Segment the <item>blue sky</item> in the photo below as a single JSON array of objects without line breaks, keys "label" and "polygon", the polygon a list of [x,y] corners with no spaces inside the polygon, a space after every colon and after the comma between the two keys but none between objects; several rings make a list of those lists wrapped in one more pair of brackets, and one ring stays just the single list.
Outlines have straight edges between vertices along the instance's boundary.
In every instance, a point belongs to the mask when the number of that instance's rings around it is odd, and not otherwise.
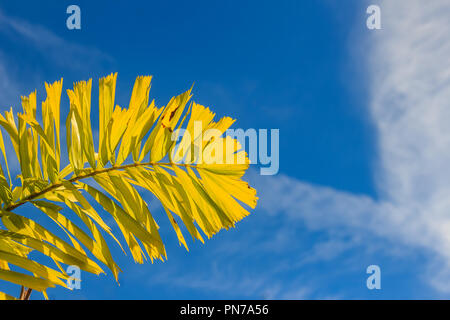
[{"label": "blue sky", "polygon": [[[48,291],[50,298],[71,299],[388,299],[446,298],[450,292],[448,268],[450,264],[449,211],[450,178],[445,165],[450,158],[447,123],[450,119],[447,99],[450,95],[447,36],[449,7],[445,1],[436,1],[426,10],[421,10],[419,1],[372,1],[382,8],[382,30],[367,30],[366,23],[368,2],[355,0],[339,1],[197,1],[193,3],[178,1],[80,1],[1,2],[0,7],[0,109],[20,109],[19,97],[37,89],[39,98],[44,98],[44,81],[51,82],[63,77],[66,90],[75,81],[92,78],[95,84],[101,76],[118,71],[116,97],[118,105],[126,105],[136,75],[154,75],[150,95],[162,106],[173,96],[187,90],[195,81],[194,100],[213,109],[219,115],[237,118],[236,128],[280,128],[280,170],[277,176],[260,176],[256,166],[249,171],[247,178],[258,191],[260,201],[253,213],[228,232],[223,231],[204,244],[189,242],[190,253],[180,247],[158,204],[150,194],[146,196],[161,228],[169,259],[163,263],[136,265],[118,250],[113,252],[122,270],[119,287],[110,275],[98,277],[83,273],[82,289],[71,292],[60,288]],[[368,290],[366,286],[366,267],[373,264],[381,266],[382,290]],[[72,3],[81,7],[81,30],[67,30],[66,9]],[[63,116],[67,115],[68,101],[67,96],[63,100]],[[97,114],[92,113],[93,125],[98,122]],[[0,287],[12,290],[7,284],[0,282]]]}]

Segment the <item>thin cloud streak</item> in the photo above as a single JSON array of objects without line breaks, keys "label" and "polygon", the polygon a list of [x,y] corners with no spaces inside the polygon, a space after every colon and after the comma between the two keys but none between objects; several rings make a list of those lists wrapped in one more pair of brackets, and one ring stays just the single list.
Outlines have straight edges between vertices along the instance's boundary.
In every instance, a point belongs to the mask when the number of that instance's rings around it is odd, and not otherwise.
[{"label": "thin cloud streak", "polygon": [[[211,277],[214,273],[205,271],[206,282],[198,281],[208,290],[233,291],[236,287],[250,295],[260,292],[270,292],[270,298],[283,298],[282,292],[293,290],[291,285],[297,283],[301,289],[301,296],[314,296],[318,283],[308,283],[307,287],[301,285],[301,276],[289,284],[277,279],[277,273],[283,270],[301,268],[307,264],[333,259],[354,247],[362,247],[369,251],[374,250],[393,255],[407,254],[416,250],[424,250],[431,259],[427,261],[428,273],[424,277],[429,285],[443,292],[449,292],[450,272],[446,271],[450,265],[450,172],[447,168],[450,162],[450,70],[450,38],[448,34],[450,27],[450,4],[447,0],[434,1],[424,6],[421,0],[395,1],[381,1],[382,30],[370,31],[371,50],[367,60],[369,75],[370,103],[367,107],[371,114],[377,132],[379,160],[374,176],[377,183],[378,199],[310,184],[282,174],[271,177],[262,177],[251,171],[249,177],[251,184],[256,186],[260,200],[257,209],[264,210],[268,223],[280,223],[242,234],[239,242],[217,249],[225,262],[227,257],[238,259],[239,253],[236,248],[282,257],[276,268],[261,271],[257,276],[243,275],[241,271],[235,270],[226,277],[227,286],[218,286],[224,279]],[[309,232],[322,231],[328,234],[328,240],[319,242],[302,256],[300,250],[306,250],[295,230],[301,230],[304,225]],[[246,286],[242,280],[247,278],[258,284]],[[359,266],[358,261],[352,260],[349,265]],[[173,285],[180,285],[184,282],[178,280]]]},{"label": "thin cloud streak", "polygon": [[436,254],[435,259],[429,262],[428,283],[440,290],[449,291],[449,287],[443,285],[450,277],[450,273],[445,271],[450,265],[450,172],[448,168],[450,161],[450,81],[450,38],[448,34],[450,27],[450,3],[446,1],[433,1],[424,7],[422,1],[383,1],[381,5],[382,17],[382,30],[373,31],[372,52],[368,59],[371,97],[370,109],[377,132],[379,151],[379,164],[375,173],[380,200],[376,201],[366,196],[350,194],[329,188],[314,186],[286,176],[272,177],[270,182],[261,180],[258,185],[263,192],[259,206],[269,212],[277,212],[304,221],[310,230],[344,230],[350,234],[370,233],[397,243],[426,249]]},{"label": "thin cloud streak", "polygon": [[67,41],[50,30],[40,25],[30,23],[19,18],[8,16],[0,8],[0,32],[13,40],[19,37],[21,42],[27,43],[34,49],[51,62],[63,67],[69,68],[73,70],[85,70],[105,61],[109,63],[113,61],[111,57],[98,49],[81,45]]},{"label": "thin cloud streak", "polygon": [[[450,291],[445,284],[450,276],[445,270],[450,264],[450,170],[446,169],[450,161],[450,67],[450,39],[448,33],[450,26],[450,3],[445,0],[437,0],[423,5],[423,1],[415,0],[391,1],[385,0],[381,2],[382,30],[371,31],[372,53],[368,58],[371,98],[371,102],[368,107],[377,130],[379,153],[379,163],[375,176],[380,196],[378,200],[325,187],[313,185],[288,176],[262,177],[254,174],[249,177],[255,184],[261,199],[257,208],[264,210],[266,215],[282,217],[280,224],[274,228],[270,226],[242,235],[242,241],[235,245],[248,245],[257,250],[265,250],[266,254],[277,254],[276,247],[284,253],[305,248],[292,243],[292,230],[302,222],[309,231],[325,231],[330,234],[328,241],[316,244],[310,257],[297,259],[299,265],[329,259],[331,254],[339,255],[353,246],[374,246],[366,240],[372,236],[388,240],[396,245],[425,249],[436,254],[436,259],[429,262],[429,283],[439,290]],[[172,277],[176,270],[168,271],[167,279],[158,277],[162,282],[172,278],[174,286],[191,286],[199,289],[234,292],[237,288],[250,296],[265,292],[272,298],[281,298],[287,286],[293,297],[314,296],[314,290],[301,285],[300,277],[290,286],[274,279],[278,270],[266,270],[244,281],[240,273],[232,269],[224,275],[213,267],[202,276]],[[27,40],[42,54],[62,65],[69,63],[76,68],[77,64],[70,57],[77,58],[78,64],[83,65],[83,57],[91,57],[87,61],[108,58],[100,52],[69,43],[46,29],[5,15],[0,10],[0,31],[11,36],[18,35]],[[12,85],[9,76],[2,74],[2,64],[0,59],[0,89]],[[280,261],[280,268],[294,267],[290,261]],[[226,248],[219,248],[221,255],[227,257]],[[270,231],[269,236],[260,237],[265,231]],[[236,247],[227,243],[232,252]],[[387,252],[393,248],[386,247]]]}]

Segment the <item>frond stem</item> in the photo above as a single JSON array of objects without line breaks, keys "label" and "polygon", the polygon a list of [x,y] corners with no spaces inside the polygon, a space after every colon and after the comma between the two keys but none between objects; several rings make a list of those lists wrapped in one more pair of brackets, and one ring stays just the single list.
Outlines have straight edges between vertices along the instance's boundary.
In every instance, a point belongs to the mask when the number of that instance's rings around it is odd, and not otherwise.
[{"label": "frond stem", "polygon": [[[68,182],[73,183],[83,179],[89,178],[95,176],[99,174],[106,173],[111,171],[122,170],[128,168],[144,166],[170,166],[174,165],[188,167],[194,167],[194,165],[169,162],[168,163],[150,162],[146,162],[144,163],[135,163],[119,166],[113,166],[108,168],[104,168],[99,170],[94,170],[91,172],[77,176],[75,176],[67,180]],[[11,211],[26,203],[35,199],[41,196],[46,193],[56,189],[64,185],[61,181],[50,185],[38,192],[33,193],[19,201],[15,203],[10,205],[3,209],[5,211]]]}]

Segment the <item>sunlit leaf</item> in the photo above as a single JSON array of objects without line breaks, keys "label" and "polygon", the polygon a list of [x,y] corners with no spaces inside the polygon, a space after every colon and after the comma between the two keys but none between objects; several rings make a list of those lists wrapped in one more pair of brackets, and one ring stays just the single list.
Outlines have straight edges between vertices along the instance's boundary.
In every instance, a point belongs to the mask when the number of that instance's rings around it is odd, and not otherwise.
[{"label": "sunlit leaf", "polygon": [[[47,299],[46,289],[56,285],[66,287],[65,265],[75,265],[88,273],[99,274],[103,272],[98,262],[107,266],[118,281],[120,270],[113,257],[117,251],[130,252],[135,262],[142,263],[147,259],[164,261],[168,256],[160,235],[157,221],[162,215],[151,211],[148,201],[139,191],[144,187],[158,199],[179,243],[188,249],[188,240],[183,233],[191,235],[192,239],[204,242],[204,235],[209,238],[221,230],[232,227],[250,213],[243,206],[254,208],[257,200],[256,193],[242,178],[249,165],[248,157],[236,139],[222,136],[235,120],[226,117],[214,122],[215,114],[208,108],[191,101],[192,89],[172,98],[165,107],[158,107],[149,96],[151,76],[138,77],[135,82],[128,107],[115,106],[116,73],[99,80],[99,142],[95,143],[91,121],[91,108],[92,80],[77,82],[67,93],[71,105],[65,122],[68,163],[62,163],[60,129],[62,80],[45,85],[47,96],[42,103],[42,115],[38,115],[36,91],[22,98],[23,112],[14,117],[12,109],[0,116],[0,125],[11,141],[20,167],[17,186],[12,184],[4,137],[0,131],[0,150],[3,156],[5,168],[0,165],[0,216],[2,223],[0,230],[0,279],[42,292]],[[26,204],[31,204],[40,211],[39,217],[33,210],[26,218],[20,210],[33,207]],[[214,129],[215,135],[204,136],[208,129]],[[0,299],[13,299],[8,295],[0,292]],[[117,225],[120,232],[116,233],[111,223]],[[118,237],[126,243],[125,249]]]}]

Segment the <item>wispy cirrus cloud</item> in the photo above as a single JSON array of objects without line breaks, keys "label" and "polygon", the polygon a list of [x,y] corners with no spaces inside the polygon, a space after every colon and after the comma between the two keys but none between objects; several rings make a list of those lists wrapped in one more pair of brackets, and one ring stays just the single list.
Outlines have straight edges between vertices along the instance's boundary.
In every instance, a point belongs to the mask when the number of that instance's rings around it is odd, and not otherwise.
[{"label": "wispy cirrus cloud", "polygon": [[46,59],[52,63],[75,70],[84,70],[104,61],[109,62],[113,60],[110,56],[94,47],[89,47],[68,41],[47,28],[37,24],[33,24],[19,18],[6,15],[0,8],[0,32],[14,41],[17,40],[21,43],[28,43],[32,49],[40,53]]},{"label": "wispy cirrus cloud", "polygon": [[12,101],[18,97],[19,92],[17,83],[12,79],[9,72],[5,65],[3,55],[0,51],[0,100],[2,104],[7,103],[12,103]]},{"label": "wispy cirrus cloud", "polygon": [[[402,255],[407,251],[425,250],[430,258],[427,262],[428,272],[424,277],[428,285],[443,292],[449,292],[450,266],[450,127],[450,45],[449,29],[450,3],[445,0],[433,1],[424,6],[421,0],[395,1],[381,1],[382,30],[370,31],[370,53],[366,57],[370,96],[368,108],[377,132],[378,159],[374,177],[379,195],[377,199],[364,195],[350,193],[323,186],[313,185],[285,175],[266,177],[250,174],[250,180],[257,188],[260,199],[258,208],[263,210],[266,226],[260,221],[260,230],[247,230],[236,242],[217,249],[224,265],[231,258],[249,262],[257,252],[281,258],[276,265],[270,264],[265,268],[249,271],[243,267],[238,270],[223,270],[219,278],[210,273],[207,281],[200,275],[192,275],[190,283],[198,277],[198,282],[210,290],[233,290],[233,284],[249,295],[266,292],[270,298],[286,298],[286,293],[300,291],[298,296],[304,298],[324,298],[317,294],[318,284],[310,284],[305,274],[289,280],[279,278],[281,270],[295,270],[312,263],[333,260],[356,247]],[[311,249],[302,244],[300,229],[312,233],[319,231],[328,234],[327,240],[320,239]],[[348,268],[360,273],[357,256],[349,260]],[[249,253],[245,258],[237,256],[236,248]],[[241,279],[252,279],[248,287]],[[174,285],[180,285],[181,281],[174,281]]]},{"label": "wispy cirrus cloud", "polygon": [[[19,50],[24,43],[33,55],[40,55],[42,60],[50,65],[52,69],[56,69],[59,78],[67,70],[78,73],[83,72],[91,74],[91,70],[97,70],[100,66],[114,62],[111,57],[100,50],[69,41],[63,38],[42,25],[30,23],[26,20],[8,15],[0,7],[0,31],[1,41],[10,41],[12,50]],[[12,106],[16,111],[20,104],[20,96],[27,94],[39,86],[43,87],[44,80],[50,83],[51,79],[44,78],[34,65],[35,61],[30,62],[25,59],[18,60],[14,54],[0,45],[0,111],[8,109]],[[16,161],[10,161],[10,168],[14,174],[18,174],[19,167]],[[9,154],[14,154],[10,140],[6,139],[6,146]],[[63,161],[68,161],[67,155],[63,153]],[[61,133],[64,138],[64,129]],[[28,72],[31,68],[34,72]],[[93,134],[99,134],[95,130]]]},{"label": "wispy cirrus cloud", "polygon": [[371,96],[369,108],[377,133],[379,159],[377,169],[374,174],[380,199],[375,200],[363,195],[355,195],[324,187],[313,186],[295,179],[284,176],[273,177],[259,184],[262,189],[268,189],[261,198],[261,206],[269,212],[277,212],[305,222],[309,230],[324,230],[355,235],[368,232],[397,244],[426,249],[435,255],[435,259],[429,261],[428,283],[440,290],[449,291],[450,287],[445,284],[450,276],[450,237],[450,125],[450,37],[447,32],[450,27],[450,3],[444,0],[430,2],[425,8],[422,1],[385,1],[381,3],[383,29],[372,33],[371,52],[367,60],[370,82],[369,86]]}]

